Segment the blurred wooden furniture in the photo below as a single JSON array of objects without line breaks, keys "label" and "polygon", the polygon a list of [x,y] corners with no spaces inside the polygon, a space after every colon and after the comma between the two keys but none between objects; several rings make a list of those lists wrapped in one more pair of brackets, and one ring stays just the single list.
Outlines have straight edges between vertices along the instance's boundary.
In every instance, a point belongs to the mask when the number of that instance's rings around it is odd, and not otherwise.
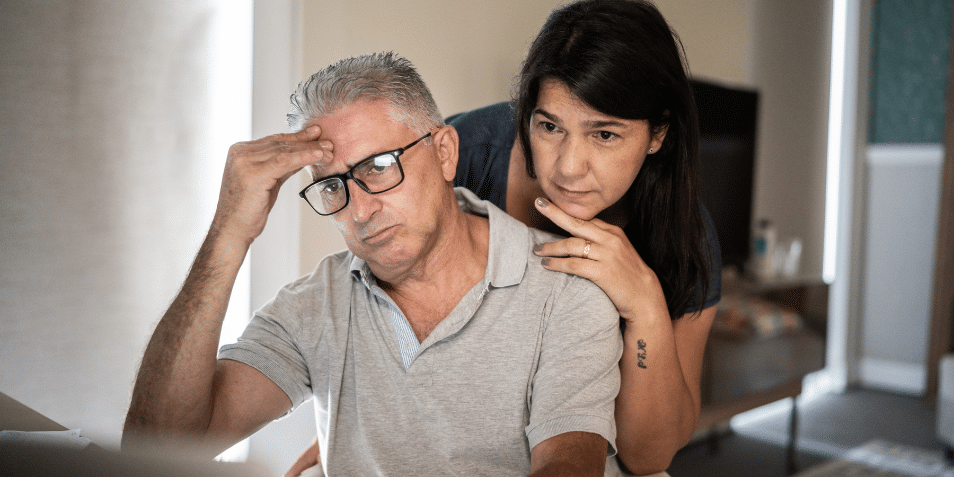
[{"label": "blurred wooden furniture", "polygon": [[33,431],[62,431],[68,429],[63,426],[5,394],[0,391],[0,430]]},{"label": "blurred wooden furniture", "polygon": [[[726,275],[723,281],[723,299],[719,306],[739,306],[748,302],[759,303],[750,307],[763,312],[767,304],[798,314],[797,328],[772,330],[769,334],[763,331],[729,332],[726,327],[715,323],[709,337],[704,360],[701,395],[702,404],[697,435],[705,433],[714,452],[718,449],[718,428],[737,414],[789,397],[796,398],[802,391],[802,382],[806,374],[823,369],[825,353],[825,332],[827,320],[828,286],[820,279],[799,278],[768,281],[754,281]],[[788,443],[789,468],[794,469],[795,442],[797,437],[797,406],[793,405],[790,420]],[[724,310],[720,309],[717,321],[725,318]]]}]

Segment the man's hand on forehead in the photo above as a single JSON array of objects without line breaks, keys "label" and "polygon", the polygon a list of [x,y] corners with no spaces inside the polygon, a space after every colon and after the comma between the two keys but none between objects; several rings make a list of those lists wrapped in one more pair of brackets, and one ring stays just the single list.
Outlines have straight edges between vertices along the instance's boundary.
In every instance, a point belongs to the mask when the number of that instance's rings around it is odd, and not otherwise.
[{"label": "man's hand on forehead", "polygon": [[214,226],[223,231],[251,242],[261,233],[279,190],[286,180],[304,168],[327,166],[333,160],[333,143],[327,139],[321,139],[322,129],[315,125],[297,132],[271,135],[257,140],[235,144],[229,150]]}]

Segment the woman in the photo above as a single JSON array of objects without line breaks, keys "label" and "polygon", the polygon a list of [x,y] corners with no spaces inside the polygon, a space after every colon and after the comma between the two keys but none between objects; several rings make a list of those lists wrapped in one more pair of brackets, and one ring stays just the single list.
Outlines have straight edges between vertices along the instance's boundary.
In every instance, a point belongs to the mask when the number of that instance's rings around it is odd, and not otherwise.
[{"label": "woman", "polygon": [[[693,436],[699,416],[702,359],[720,290],[719,245],[710,219],[700,204],[697,170],[698,128],[695,107],[678,39],[656,8],[645,0],[582,0],[553,11],[530,48],[521,72],[516,104],[502,103],[447,118],[460,134],[460,157],[455,185],[465,186],[531,227],[550,230],[569,238],[538,247],[548,268],[584,276],[603,288],[621,313],[625,349],[620,364],[622,381],[616,407],[618,456],[608,461],[608,475],[617,472],[616,465],[638,475],[665,471],[675,453]],[[308,450],[288,475],[317,461],[317,446]]]}]

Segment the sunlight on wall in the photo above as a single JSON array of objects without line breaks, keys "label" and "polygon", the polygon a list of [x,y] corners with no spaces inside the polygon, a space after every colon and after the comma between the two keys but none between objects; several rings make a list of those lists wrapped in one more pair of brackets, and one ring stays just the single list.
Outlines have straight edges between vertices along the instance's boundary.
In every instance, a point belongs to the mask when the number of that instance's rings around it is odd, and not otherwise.
[{"label": "sunlight on wall", "polygon": [[831,78],[827,175],[826,186],[824,244],[823,253],[823,279],[829,284],[835,279],[837,239],[839,215],[840,181],[841,163],[843,156],[843,132],[845,73],[846,24],[847,6],[846,0],[834,0],[833,5]]},{"label": "sunlight on wall", "polygon": [[[212,62],[209,79],[212,86],[211,116],[216,122],[212,127],[208,144],[211,149],[211,156],[220,160],[209,162],[205,173],[211,180],[222,175],[226,160],[226,151],[234,142],[251,139],[252,0],[219,0],[214,7],[219,21],[214,27],[212,35]],[[220,337],[220,345],[235,342],[245,328],[250,316],[250,261],[247,254],[234,285]],[[250,441],[245,439],[219,455],[216,460],[234,462],[245,461],[249,455]],[[217,204],[218,190],[209,188],[210,197],[203,204]]]},{"label": "sunlight on wall", "polygon": [[[251,133],[251,82],[252,60],[252,0],[219,0],[214,7],[218,21],[212,33],[212,62],[209,79],[212,93],[211,116],[215,122],[212,126],[209,139],[210,157],[217,159],[207,163],[207,169],[203,172],[210,182],[220,183],[228,149],[233,143],[250,139]],[[241,333],[249,319],[250,285],[249,261],[246,257],[234,287],[219,343],[233,343]],[[206,192],[210,195],[203,203],[214,207],[217,202],[219,189],[210,187]],[[205,214],[210,217],[215,210],[208,210]]]}]

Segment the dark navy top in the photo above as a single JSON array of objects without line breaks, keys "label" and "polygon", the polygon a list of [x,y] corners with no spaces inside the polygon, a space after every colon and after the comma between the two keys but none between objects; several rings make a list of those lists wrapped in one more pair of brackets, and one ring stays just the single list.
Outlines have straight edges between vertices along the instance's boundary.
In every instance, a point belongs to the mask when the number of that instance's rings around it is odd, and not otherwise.
[{"label": "dark navy top", "polygon": [[[454,185],[465,187],[475,193],[479,198],[489,201],[506,212],[506,193],[510,154],[516,138],[515,115],[515,105],[511,102],[502,102],[471,111],[447,117],[446,122],[456,128],[460,137],[459,150],[459,157]],[[704,301],[700,298],[701,288],[697,287],[696,295],[686,311],[691,312],[718,304],[721,297],[721,257],[718,239],[712,220],[706,208],[700,203],[701,211],[710,249],[710,276],[708,293]],[[705,304],[701,307],[697,306],[701,300]]]}]

